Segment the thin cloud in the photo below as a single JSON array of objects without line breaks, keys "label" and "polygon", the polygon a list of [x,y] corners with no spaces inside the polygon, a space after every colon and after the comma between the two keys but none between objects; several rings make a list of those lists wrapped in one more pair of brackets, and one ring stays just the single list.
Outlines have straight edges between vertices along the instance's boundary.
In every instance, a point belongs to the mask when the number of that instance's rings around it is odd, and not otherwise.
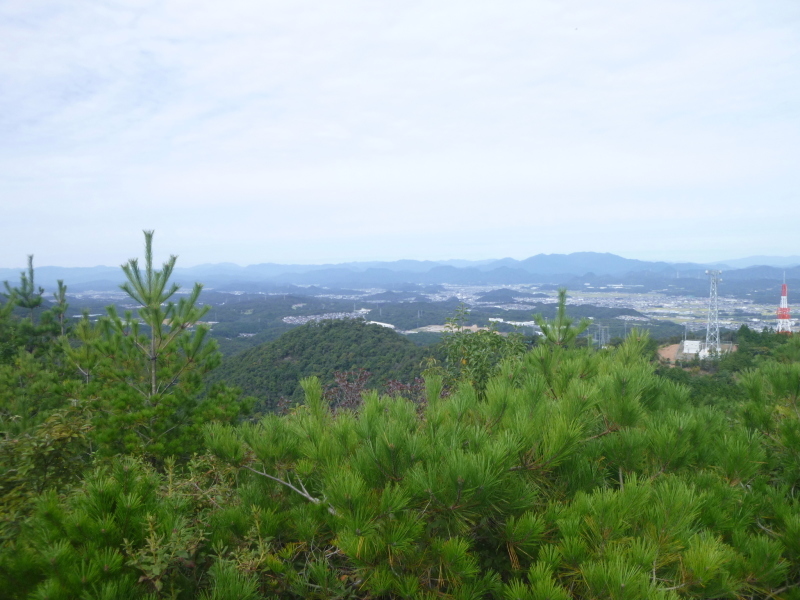
[{"label": "thin cloud", "polygon": [[[0,225],[0,264],[15,267],[31,251],[52,264],[92,264],[125,260],[140,229],[154,227],[179,248],[185,264],[212,262],[310,261],[357,258],[473,258],[582,250],[613,251],[631,256],[704,260],[751,254],[792,254],[791,241],[752,232],[774,226],[774,213],[798,223],[796,158],[800,144],[800,10],[795,2],[681,1],[653,5],[631,2],[410,2],[394,5],[369,2],[43,2],[26,0],[0,6],[0,191],[6,217]],[[652,249],[653,237],[630,233],[650,230],[665,236],[680,225],[680,257],[674,244]],[[709,230],[709,220],[727,228]]]}]

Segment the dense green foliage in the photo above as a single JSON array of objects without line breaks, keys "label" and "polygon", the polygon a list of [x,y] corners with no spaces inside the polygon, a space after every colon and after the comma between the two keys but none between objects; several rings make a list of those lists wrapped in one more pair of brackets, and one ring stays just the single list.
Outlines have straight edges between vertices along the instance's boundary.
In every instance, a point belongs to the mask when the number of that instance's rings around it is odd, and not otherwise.
[{"label": "dense green foliage", "polygon": [[453,317],[447,319],[447,327],[442,340],[442,348],[445,360],[444,369],[430,368],[428,374],[442,374],[447,387],[453,387],[460,382],[467,383],[483,398],[489,379],[496,374],[503,360],[517,358],[524,354],[526,347],[522,334],[516,332],[501,336],[495,327],[495,323],[490,323],[490,327],[473,331],[465,328],[470,312],[463,303],[457,308]]},{"label": "dense green foliage", "polygon": [[85,317],[76,329],[76,340],[63,340],[64,352],[69,363],[81,374],[84,385],[79,396],[93,411],[94,430],[99,451],[106,454],[143,452],[158,457],[187,454],[197,449],[198,426],[210,419],[232,420],[239,416],[241,406],[236,399],[236,393],[221,386],[214,387],[205,402],[198,402],[198,396],[204,385],[202,376],[219,364],[220,358],[215,342],[207,340],[208,328],[198,322],[209,308],[196,305],[203,286],[197,283],[188,295],[172,301],[179,287],[169,281],[177,258],[172,255],[159,272],[152,265],[152,232],[145,231],[145,268],[140,269],[137,258],[122,266],[127,281],[122,288],[139,307],[135,315],[129,310],[121,317],[113,306],[107,309],[108,315],[94,325]]},{"label": "dense green foliage", "polygon": [[[155,465],[170,456],[187,456],[201,448],[200,429],[208,421],[234,422],[247,407],[235,389],[217,384],[201,402],[200,395],[205,388],[202,376],[220,361],[214,344],[206,339],[207,329],[196,325],[204,310],[196,307],[200,286],[174,304],[169,299],[178,289],[168,283],[174,257],[158,272],[152,266],[152,232],[146,232],[146,268],[141,271],[135,258],[123,267],[130,281],[125,289],[141,307],[120,317],[112,306],[97,323],[84,318],[71,328],[62,319],[66,309],[65,288],[61,282],[51,307],[44,311],[42,299],[30,300],[34,271],[22,274],[20,287],[7,286],[6,302],[0,309],[0,331],[4,353],[0,366],[0,509],[0,539],[16,530],[18,518],[30,509],[30,500],[45,490],[74,484],[94,458],[122,453],[145,457]],[[14,306],[26,309],[24,319],[13,315]]]},{"label": "dense green foliage", "polygon": [[[428,367],[422,398],[366,392],[361,402],[332,407],[319,378],[300,380],[303,402],[285,413],[237,422],[244,405],[232,389],[221,387],[205,395],[203,374],[219,360],[198,322],[197,291],[175,305],[169,303],[169,262],[156,272],[148,259],[137,277],[135,262],[128,263],[131,296],[140,299],[138,314],[118,316],[113,309],[96,324],[87,320],[61,333],[56,311],[23,307],[12,292],[0,308],[0,341],[7,350],[0,371],[0,598],[19,599],[387,599],[391,598],[528,600],[561,599],[800,598],[800,337],[739,331],[740,358],[725,357],[703,374],[702,365],[665,369],[655,365],[647,336],[634,331],[619,347],[598,350],[574,343],[579,330],[565,317],[563,300],[539,345],[531,350],[493,332],[465,333],[456,314],[439,366]],[[406,350],[421,350],[386,328],[344,321],[295,328],[296,345],[284,344],[261,368],[270,371],[297,355],[342,358],[341,368],[370,367],[351,348],[386,352],[385,369],[399,380]]]},{"label": "dense green foliage", "polygon": [[432,355],[432,351],[415,345],[406,338],[387,328],[357,320],[336,320],[311,323],[297,327],[282,335],[278,340],[257,346],[225,359],[211,377],[210,381],[225,381],[236,385],[246,393],[258,398],[261,409],[272,409],[281,398],[301,400],[303,394],[298,382],[304,377],[316,376],[326,385],[333,385],[335,372],[365,369],[371,373],[368,387],[383,389],[389,380],[408,382],[419,376],[425,358]]}]

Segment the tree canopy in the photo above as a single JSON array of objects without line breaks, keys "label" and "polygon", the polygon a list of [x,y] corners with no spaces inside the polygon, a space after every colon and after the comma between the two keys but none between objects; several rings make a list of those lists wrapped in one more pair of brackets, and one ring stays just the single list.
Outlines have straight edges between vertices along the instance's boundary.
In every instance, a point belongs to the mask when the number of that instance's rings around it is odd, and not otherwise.
[{"label": "tree canopy", "polygon": [[371,374],[366,387],[385,391],[388,381],[397,380],[407,383],[418,377],[423,369],[422,363],[428,356],[436,356],[436,351],[419,347],[391,329],[359,320],[347,319],[308,323],[289,331],[276,340],[243,351],[225,359],[219,369],[211,375],[210,381],[226,381],[236,385],[249,395],[258,398],[262,410],[272,410],[281,398],[299,402],[304,397],[299,382],[304,377],[317,376],[326,387],[335,384],[335,373],[363,369]]}]

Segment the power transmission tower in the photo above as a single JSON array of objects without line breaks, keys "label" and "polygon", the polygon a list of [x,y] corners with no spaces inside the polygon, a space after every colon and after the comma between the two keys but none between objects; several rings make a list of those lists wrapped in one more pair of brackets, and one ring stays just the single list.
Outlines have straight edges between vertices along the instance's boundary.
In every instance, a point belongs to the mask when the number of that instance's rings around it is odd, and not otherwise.
[{"label": "power transmission tower", "polygon": [[710,291],[705,349],[708,354],[713,351],[719,354],[721,350],[719,328],[718,301],[718,284],[721,280],[721,270],[707,270],[705,273],[709,275],[710,283]]}]

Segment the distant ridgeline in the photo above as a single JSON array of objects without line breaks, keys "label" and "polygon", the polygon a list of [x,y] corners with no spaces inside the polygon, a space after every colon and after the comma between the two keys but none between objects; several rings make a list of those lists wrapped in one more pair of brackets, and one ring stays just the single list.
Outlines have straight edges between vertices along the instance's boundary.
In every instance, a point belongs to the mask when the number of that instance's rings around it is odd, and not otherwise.
[{"label": "distant ridgeline", "polygon": [[[674,263],[634,260],[608,253],[579,252],[570,254],[541,254],[522,260],[506,259],[480,261],[425,261],[405,260],[389,262],[364,262],[321,265],[259,264],[244,267],[229,263],[199,265],[194,267],[177,267],[174,272],[175,279],[185,287],[199,280],[209,288],[220,290],[297,292],[292,286],[363,287],[395,288],[409,283],[430,286],[444,283],[466,285],[555,284],[577,289],[587,283],[602,285],[613,283],[635,284],[658,289],[668,282],[694,293],[695,282],[701,295],[706,286],[705,270],[709,268],[723,269],[731,290],[742,287],[743,282],[780,281],[785,275],[791,284],[800,279],[800,257],[752,257],[765,262],[731,261],[727,264]],[[48,290],[55,289],[57,279],[64,279],[73,293],[89,290],[116,290],[123,281],[119,268],[105,266],[77,268],[43,266],[37,268],[37,281]],[[18,279],[20,269],[0,268],[0,281]]]},{"label": "distant ridgeline", "polygon": [[420,347],[390,329],[377,325],[369,325],[359,320],[336,320],[302,325],[284,334],[277,340],[251,348],[229,357],[210,376],[211,381],[224,381],[242,388],[245,394],[256,397],[259,401],[257,410],[270,410],[282,398],[299,400],[303,396],[298,380],[316,374],[325,385],[333,385],[335,372],[364,368],[372,374],[366,387],[382,389],[388,380],[398,380],[407,384],[420,375],[422,362],[433,353],[434,349]]}]

